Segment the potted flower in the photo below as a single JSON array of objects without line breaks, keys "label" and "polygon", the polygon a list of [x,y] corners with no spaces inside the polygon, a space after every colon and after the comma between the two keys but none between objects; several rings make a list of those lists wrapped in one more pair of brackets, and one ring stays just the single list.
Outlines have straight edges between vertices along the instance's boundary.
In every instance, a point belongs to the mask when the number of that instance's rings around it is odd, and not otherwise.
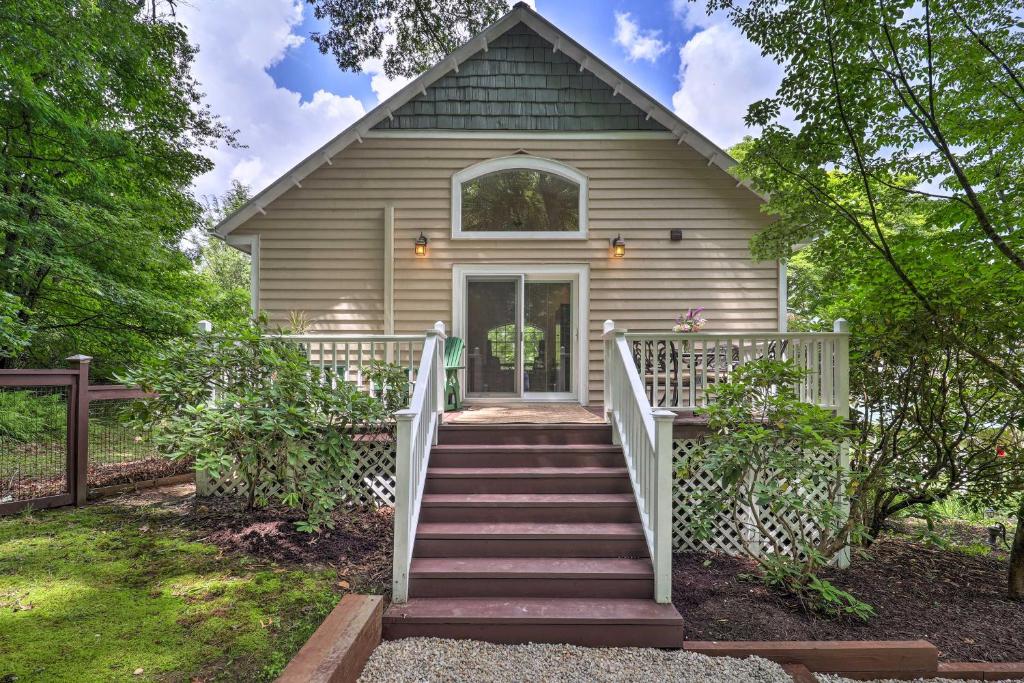
[{"label": "potted flower", "polygon": [[707,321],[705,318],[700,315],[706,308],[702,307],[687,309],[686,313],[676,317],[675,324],[672,328],[672,331],[678,333],[698,332],[703,328]]}]

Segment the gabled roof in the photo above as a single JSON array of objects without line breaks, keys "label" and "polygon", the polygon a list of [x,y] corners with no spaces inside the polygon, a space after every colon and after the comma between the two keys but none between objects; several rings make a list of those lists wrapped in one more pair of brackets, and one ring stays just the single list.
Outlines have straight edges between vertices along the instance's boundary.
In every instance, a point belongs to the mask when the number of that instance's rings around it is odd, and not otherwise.
[{"label": "gabled roof", "polygon": [[518,23],[459,65],[459,69],[450,71],[374,126],[373,131],[445,130],[475,131],[586,133],[634,131],[667,132],[665,127],[639,107],[616,93],[613,87],[590,72],[524,23]]},{"label": "gabled roof", "polygon": [[[624,98],[678,138],[678,144],[685,143],[708,160],[708,166],[714,165],[726,171],[736,163],[728,154],[664,106],[651,97],[524,3],[520,2],[502,18],[468,41],[439,63],[419,76],[295,166],[216,226],[213,233],[223,238],[257,214],[265,213],[264,207],[324,164],[330,165],[333,157],[354,142],[361,142],[364,136],[384,120],[392,120],[398,110],[418,96],[426,95],[428,88],[482,50],[486,51],[496,40],[517,25],[523,24],[550,43],[555,51],[559,51],[612,88],[615,94]],[[737,184],[753,192],[746,181]]]}]

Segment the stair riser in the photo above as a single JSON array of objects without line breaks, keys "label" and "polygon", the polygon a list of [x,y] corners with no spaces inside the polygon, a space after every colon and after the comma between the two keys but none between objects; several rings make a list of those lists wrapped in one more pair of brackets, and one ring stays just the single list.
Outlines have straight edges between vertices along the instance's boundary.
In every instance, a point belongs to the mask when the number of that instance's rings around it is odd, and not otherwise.
[{"label": "stair riser", "polygon": [[472,426],[464,425],[444,425],[439,428],[438,438],[439,444],[467,444],[478,445],[489,444],[512,445],[524,445],[611,444],[611,427],[606,425],[541,427],[530,425],[495,426],[491,425]]},{"label": "stair riser", "polygon": [[596,477],[578,477],[572,476],[504,478],[444,477],[431,476],[429,470],[424,493],[535,493],[539,494],[558,493],[630,493],[632,489],[628,478],[622,476]]},{"label": "stair riser", "polygon": [[562,643],[593,647],[631,647],[682,648],[684,633],[682,625],[616,624],[599,623],[583,624],[547,624],[543,623],[519,624],[431,623],[412,623],[385,619],[383,626],[383,637],[389,640],[412,637],[429,637],[480,640],[493,643],[518,644],[533,642],[540,643]]},{"label": "stair riser", "polygon": [[628,506],[580,507],[525,507],[503,506],[484,507],[480,506],[425,506],[421,507],[420,522],[529,522],[552,523],[571,523],[640,522],[639,514],[635,505]]},{"label": "stair riser", "polygon": [[466,453],[453,453],[440,450],[431,454],[430,465],[437,467],[620,467],[625,467],[623,455],[619,452],[599,453],[570,453],[555,451],[525,451],[505,453],[501,452],[489,453],[485,451]]},{"label": "stair riser", "polygon": [[567,557],[590,558],[647,557],[646,544],[642,538],[636,539],[490,539],[431,539],[417,538],[414,547],[414,557]]},{"label": "stair riser", "polygon": [[653,578],[637,579],[615,579],[503,578],[420,578],[413,576],[410,581],[410,596],[415,597],[538,597],[561,598],[653,598]]}]

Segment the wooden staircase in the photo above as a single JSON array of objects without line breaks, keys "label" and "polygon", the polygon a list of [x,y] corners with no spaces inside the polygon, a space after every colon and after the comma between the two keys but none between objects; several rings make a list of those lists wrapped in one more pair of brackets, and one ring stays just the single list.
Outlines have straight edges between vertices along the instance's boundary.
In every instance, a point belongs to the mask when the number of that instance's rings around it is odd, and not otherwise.
[{"label": "wooden staircase", "polygon": [[621,448],[612,445],[610,428],[603,425],[447,425],[440,427],[439,443],[432,448],[414,546],[407,603],[391,605],[384,617],[384,638],[423,637],[468,638],[504,643],[542,642],[600,646],[682,647],[683,619],[672,605],[653,602],[654,574]]}]

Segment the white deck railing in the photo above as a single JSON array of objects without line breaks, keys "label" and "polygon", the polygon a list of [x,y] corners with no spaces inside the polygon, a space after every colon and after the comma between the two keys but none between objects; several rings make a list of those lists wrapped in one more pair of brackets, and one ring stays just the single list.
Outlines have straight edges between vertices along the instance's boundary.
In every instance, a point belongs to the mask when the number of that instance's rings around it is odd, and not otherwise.
[{"label": "white deck railing", "polygon": [[647,398],[624,330],[615,330],[613,321],[606,321],[604,332],[604,408],[613,428],[613,439],[622,446],[655,575],[654,596],[658,603],[671,603],[673,506],[672,502],[672,464],[673,454],[672,431],[675,414],[667,410],[653,410]]},{"label": "white deck railing", "polygon": [[691,412],[708,404],[716,384],[726,381],[740,365],[755,359],[791,360],[807,372],[804,378],[795,388],[800,400],[831,410],[840,415],[848,415],[849,332],[845,320],[837,320],[831,333],[817,332],[697,333],[626,332],[625,338],[630,354],[639,373],[644,393],[652,406],[680,412]]},{"label": "white deck railing", "polygon": [[396,412],[396,480],[392,602],[399,603],[407,602],[410,567],[414,541],[431,447],[437,443],[438,428],[444,408],[445,375],[444,352],[445,331],[443,323],[437,322],[434,329],[426,333],[409,408]]},{"label": "white deck railing", "polygon": [[417,360],[424,343],[424,335],[362,335],[318,333],[273,335],[278,338],[294,341],[304,352],[312,365],[333,371],[341,381],[350,382],[365,391],[373,390],[366,376],[367,369],[374,360],[397,364],[405,368],[408,374],[410,383],[415,382],[416,376]]}]

